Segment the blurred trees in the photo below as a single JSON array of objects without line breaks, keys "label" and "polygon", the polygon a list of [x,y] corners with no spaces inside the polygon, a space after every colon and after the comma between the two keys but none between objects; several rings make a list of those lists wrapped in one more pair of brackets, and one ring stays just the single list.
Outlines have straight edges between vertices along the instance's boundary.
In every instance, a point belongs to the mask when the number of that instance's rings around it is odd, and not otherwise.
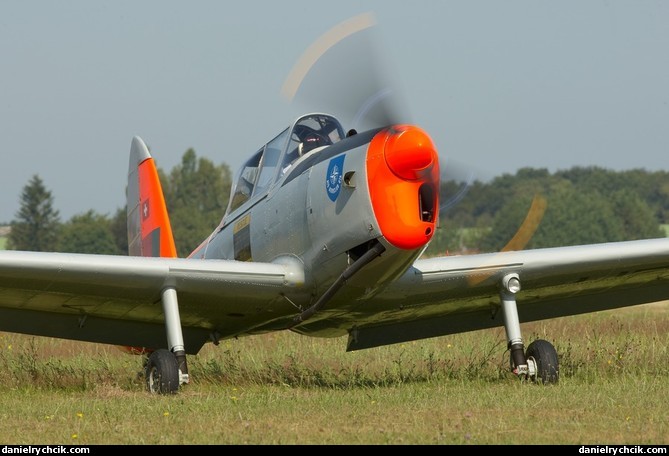
[{"label": "blurred trees", "polygon": [[20,199],[21,204],[15,220],[11,222],[11,231],[8,237],[7,244],[7,249],[34,251],[55,251],[57,246],[60,226],[59,212],[53,208],[54,199],[51,192],[46,189],[42,180],[38,175],[34,175],[23,189]]},{"label": "blurred trees", "polygon": [[178,255],[182,257],[186,256],[196,248],[219,224],[227,207],[231,184],[231,174],[228,165],[215,166],[210,160],[203,158],[197,158],[195,151],[191,148],[186,151],[182,158],[181,164],[174,167],[168,176],[161,172],[159,173],[168,210]]},{"label": "blurred trees", "polygon": [[[532,234],[522,248],[539,248],[664,237],[661,226],[669,223],[669,173],[638,170],[616,172],[596,167],[576,167],[551,174],[545,169],[521,168],[515,175],[505,174],[487,183],[476,181],[468,184],[452,181],[442,182],[441,192],[442,208],[439,229],[427,252],[428,256],[447,253],[493,252],[504,249],[521,227],[532,230]],[[540,209],[531,205],[535,198],[541,198],[545,205]],[[523,224],[527,218],[533,222]],[[448,203],[457,199],[457,204]]]},{"label": "blurred trees", "polygon": [[112,254],[122,254],[115,244],[113,234],[111,229],[112,225],[112,220],[103,215],[99,214],[92,210],[90,210],[83,214],[74,216],[67,222],[62,225],[57,245],[60,252],[83,253]]},{"label": "blurred trees", "polygon": [[[78,253],[118,254],[127,255],[128,249],[126,208],[119,208],[111,217],[91,210],[74,216],[65,223],[61,223],[57,212],[53,208],[53,198],[38,176],[34,176],[24,189],[21,198],[21,206],[16,220],[12,222],[7,248],[17,250],[55,251]],[[198,158],[193,149],[188,149],[183,156],[181,164],[173,168],[168,175],[158,169],[179,256],[186,256],[205,238],[214,230],[221,220],[227,206],[231,183],[231,174],[227,164],[217,166],[205,158]]]},{"label": "blurred trees", "polygon": [[[669,173],[638,170],[616,172],[596,167],[588,168],[577,167],[551,174],[545,169],[523,168],[514,175],[504,174],[488,182],[473,181],[466,184],[450,180],[442,182],[440,225],[426,253],[431,256],[449,253],[468,253],[498,251],[503,249],[534,248],[663,237],[662,225],[669,224]],[[18,250],[64,251],[69,252],[127,254],[126,208],[119,208],[111,217],[90,210],[61,223],[51,195],[38,176],[34,176],[22,191],[20,209],[16,216],[7,247]],[[198,157],[192,148],[184,153],[181,163],[168,172],[159,172],[179,256],[186,256],[217,227],[227,206],[232,176],[227,165],[215,165],[208,159]],[[516,240],[521,226],[527,235],[520,246]]]}]

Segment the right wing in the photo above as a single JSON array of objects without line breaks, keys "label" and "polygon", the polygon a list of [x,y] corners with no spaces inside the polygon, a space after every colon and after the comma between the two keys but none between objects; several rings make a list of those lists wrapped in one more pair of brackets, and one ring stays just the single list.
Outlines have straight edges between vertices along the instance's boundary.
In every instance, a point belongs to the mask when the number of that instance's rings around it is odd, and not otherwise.
[{"label": "right wing", "polygon": [[356,309],[356,328],[350,332],[348,351],[431,337],[503,326],[504,322],[500,296],[502,278],[510,274],[518,274],[522,288],[515,294],[520,322],[526,322],[598,311],[661,301],[669,299],[669,239],[655,239],[505,252],[487,254],[452,256],[418,260],[407,272],[375,297],[374,301]]}]

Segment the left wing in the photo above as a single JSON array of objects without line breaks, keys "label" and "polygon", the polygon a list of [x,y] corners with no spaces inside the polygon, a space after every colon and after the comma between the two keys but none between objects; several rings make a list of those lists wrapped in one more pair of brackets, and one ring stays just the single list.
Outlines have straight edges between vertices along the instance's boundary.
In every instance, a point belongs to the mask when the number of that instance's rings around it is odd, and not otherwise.
[{"label": "left wing", "polygon": [[304,283],[304,273],[300,264],[294,263],[254,263],[225,260],[195,260],[191,259],[9,251],[0,251],[0,331],[5,331],[135,347],[160,348],[166,345],[166,333],[161,294],[168,286],[177,290],[179,310],[187,354],[196,354],[207,341],[217,341],[220,335],[212,331],[224,332],[227,337],[250,331],[256,326],[296,311],[282,296]]},{"label": "left wing", "polygon": [[348,351],[395,343],[474,330],[503,326],[504,318],[500,303],[501,281],[510,274],[517,274],[522,288],[516,294],[519,322],[525,322],[578,314],[660,301],[669,299],[669,239],[644,240],[462,256],[452,256],[419,260],[399,279],[361,308],[350,311],[358,326],[349,334]]}]

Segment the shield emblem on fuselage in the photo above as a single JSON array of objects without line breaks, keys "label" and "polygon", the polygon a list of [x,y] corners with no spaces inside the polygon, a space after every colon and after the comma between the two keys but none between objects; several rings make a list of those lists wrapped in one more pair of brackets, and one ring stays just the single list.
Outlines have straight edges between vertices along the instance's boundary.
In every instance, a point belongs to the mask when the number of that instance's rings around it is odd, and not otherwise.
[{"label": "shield emblem on fuselage", "polygon": [[325,185],[328,196],[331,201],[335,202],[341,190],[343,174],[343,166],[345,157],[345,153],[330,160],[327,171]]}]

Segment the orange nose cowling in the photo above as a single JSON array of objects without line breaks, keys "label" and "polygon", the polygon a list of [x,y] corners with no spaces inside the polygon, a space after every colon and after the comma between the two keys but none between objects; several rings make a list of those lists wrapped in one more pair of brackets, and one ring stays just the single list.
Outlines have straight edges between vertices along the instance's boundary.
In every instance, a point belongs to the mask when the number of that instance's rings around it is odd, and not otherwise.
[{"label": "orange nose cowling", "polygon": [[378,224],[384,237],[394,246],[404,249],[414,249],[423,247],[433,236],[438,218],[439,172],[438,156],[433,142],[426,132],[416,126],[402,125],[389,128],[378,133],[371,141],[367,157],[367,166],[371,201]]}]

